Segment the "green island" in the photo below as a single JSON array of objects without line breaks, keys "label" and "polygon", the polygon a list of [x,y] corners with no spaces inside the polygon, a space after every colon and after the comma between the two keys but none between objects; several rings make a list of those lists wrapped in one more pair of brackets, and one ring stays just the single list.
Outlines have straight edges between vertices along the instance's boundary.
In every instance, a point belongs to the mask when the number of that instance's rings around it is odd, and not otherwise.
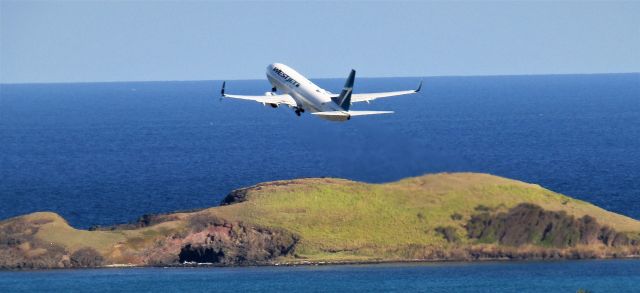
[{"label": "green island", "polygon": [[591,204],[549,190],[537,185],[486,174],[470,173],[442,173],[420,176],[382,184],[371,184],[331,178],[312,178],[268,182],[232,191],[219,206],[200,210],[143,216],[133,223],[83,230],[72,227],[60,216],[51,212],[38,212],[3,220],[0,224],[0,268],[11,269],[128,266],[178,266],[204,264],[225,266],[242,265],[282,265],[420,261],[452,261],[602,258],[635,257],[640,254],[640,221],[608,211]]}]

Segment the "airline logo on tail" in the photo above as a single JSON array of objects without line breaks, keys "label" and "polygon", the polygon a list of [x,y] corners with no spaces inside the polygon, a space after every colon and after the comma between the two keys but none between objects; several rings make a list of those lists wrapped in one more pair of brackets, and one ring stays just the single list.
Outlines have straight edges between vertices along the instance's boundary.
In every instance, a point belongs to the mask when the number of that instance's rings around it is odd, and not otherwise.
[{"label": "airline logo on tail", "polygon": [[334,100],[343,110],[348,111],[350,107],[351,103],[351,99],[355,77],[355,70],[352,69],[348,78],[340,95],[335,99]]}]

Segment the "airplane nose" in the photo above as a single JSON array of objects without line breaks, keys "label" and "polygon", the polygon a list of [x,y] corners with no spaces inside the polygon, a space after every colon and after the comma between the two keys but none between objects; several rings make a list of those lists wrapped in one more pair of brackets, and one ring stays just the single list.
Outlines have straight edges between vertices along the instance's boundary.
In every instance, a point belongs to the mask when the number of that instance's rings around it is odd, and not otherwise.
[{"label": "airplane nose", "polygon": [[266,73],[268,77],[269,75],[273,69],[274,68],[273,64],[271,64],[266,67]]},{"label": "airplane nose", "polygon": [[276,62],[274,63],[273,63],[269,65],[270,69],[274,68],[275,67],[279,67],[277,68],[284,67],[284,64]]}]

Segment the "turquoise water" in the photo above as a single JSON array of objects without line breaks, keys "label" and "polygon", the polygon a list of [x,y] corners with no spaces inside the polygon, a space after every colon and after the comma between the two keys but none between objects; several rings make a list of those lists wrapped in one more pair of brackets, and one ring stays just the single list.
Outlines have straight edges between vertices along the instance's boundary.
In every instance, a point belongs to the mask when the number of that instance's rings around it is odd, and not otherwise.
[{"label": "turquoise water", "polygon": [[340,266],[262,267],[234,268],[143,268],[7,272],[0,272],[0,292],[62,291],[67,292],[91,291],[110,292],[132,291],[143,292],[174,291],[221,292],[297,292],[301,291],[314,292],[356,291],[371,292],[398,292],[413,291],[436,292],[575,292],[581,288],[594,292],[640,292],[640,260],[587,260],[581,261],[527,262],[451,263],[419,264],[346,265]]}]

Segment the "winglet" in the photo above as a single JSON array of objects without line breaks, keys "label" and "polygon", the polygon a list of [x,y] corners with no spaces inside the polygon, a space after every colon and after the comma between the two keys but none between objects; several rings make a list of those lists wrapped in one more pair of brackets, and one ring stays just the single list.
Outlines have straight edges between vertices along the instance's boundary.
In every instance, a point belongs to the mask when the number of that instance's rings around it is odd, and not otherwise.
[{"label": "winglet", "polygon": [[421,87],[422,87],[423,82],[422,79],[418,87],[415,91],[417,93],[421,91]]},{"label": "winglet", "polygon": [[220,92],[222,97],[226,96],[225,95],[225,87],[226,81],[223,81],[222,88],[221,87],[221,92]]}]

